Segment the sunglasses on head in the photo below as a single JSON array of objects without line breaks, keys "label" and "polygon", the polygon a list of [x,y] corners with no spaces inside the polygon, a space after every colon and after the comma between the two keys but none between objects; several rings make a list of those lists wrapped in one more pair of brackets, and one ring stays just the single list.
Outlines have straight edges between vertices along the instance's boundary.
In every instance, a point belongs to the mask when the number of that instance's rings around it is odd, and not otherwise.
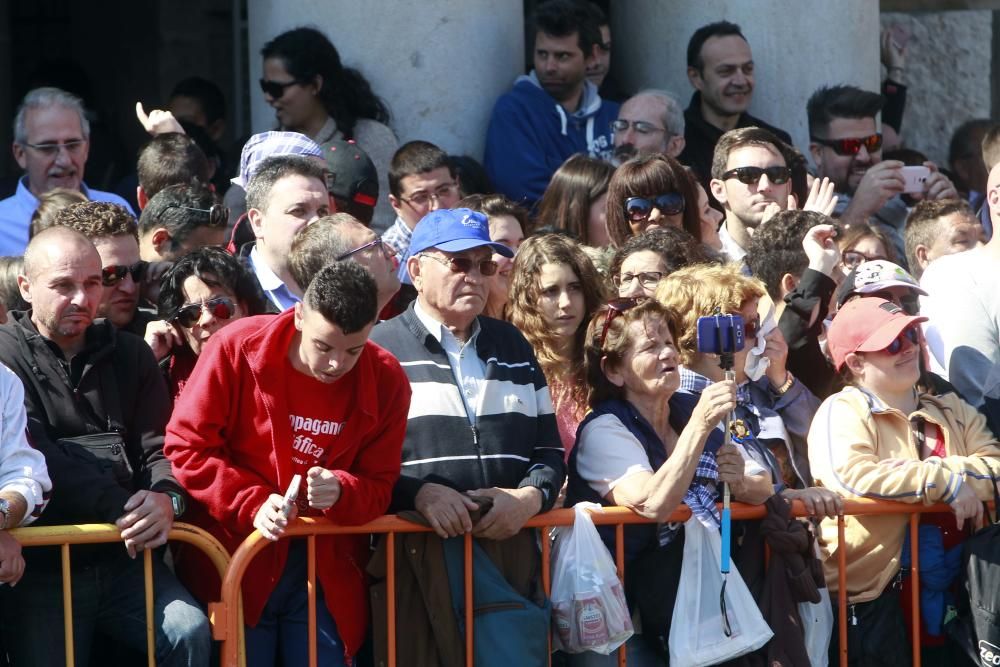
[{"label": "sunglasses on head", "polygon": [[116,285],[124,279],[127,275],[131,274],[132,278],[135,283],[141,283],[145,276],[148,268],[148,262],[140,261],[130,265],[110,265],[102,268],[101,276],[102,278],[102,284],[106,287],[111,287]]},{"label": "sunglasses on head", "polygon": [[450,271],[457,274],[467,274],[471,273],[474,266],[478,267],[479,273],[483,276],[488,277],[494,275],[498,269],[498,263],[492,260],[477,260],[465,257],[440,257],[428,254],[421,254],[417,256],[432,259],[437,262],[449,267]]},{"label": "sunglasses on head", "polygon": [[919,336],[915,327],[911,326],[903,330],[883,351],[890,355],[896,355],[904,348],[904,340],[908,340],[911,344],[915,346],[919,344]]},{"label": "sunglasses on head", "polygon": [[791,170],[786,166],[773,166],[765,168],[751,166],[734,168],[723,173],[722,180],[726,180],[735,178],[744,184],[751,185],[756,185],[759,183],[761,176],[766,175],[770,183],[780,185],[788,182],[791,176]]},{"label": "sunglasses on head", "polygon": [[597,342],[599,348],[603,350],[607,334],[610,326],[616,317],[636,306],[646,301],[646,297],[628,297],[611,300],[607,304],[607,309],[604,322]]},{"label": "sunglasses on head", "polygon": [[193,303],[182,306],[177,311],[168,321],[177,323],[185,328],[190,328],[200,320],[203,311],[208,311],[215,318],[221,320],[229,320],[235,313],[235,303],[231,298],[224,296],[219,296],[200,303]]},{"label": "sunglasses on head", "polygon": [[683,196],[678,193],[665,193],[652,198],[638,197],[630,197],[625,200],[624,207],[626,216],[631,220],[646,220],[654,208],[659,210],[662,215],[667,216],[681,214],[685,209],[685,202]]},{"label": "sunglasses on head", "polygon": [[879,132],[865,137],[855,138],[831,139],[824,139],[816,137],[811,137],[812,141],[821,145],[829,147],[837,154],[843,156],[853,156],[859,153],[863,145],[870,154],[881,149],[883,138]]},{"label": "sunglasses on head", "polygon": [[207,209],[184,206],[179,204],[169,204],[160,211],[156,216],[157,223],[167,211],[174,209],[179,209],[201,213],[207,215],[209,219],[209,226],[216,227],[222,227],[227,226],[230,212],[228,207],[216,204]]},{"label": "sunglasses on head", "polygon": [[263,93],[275,99],[283,97],[287,88],[301,82],[294,80],[287,82],[280,82],[263,79],[259,80],[260,87]]}]

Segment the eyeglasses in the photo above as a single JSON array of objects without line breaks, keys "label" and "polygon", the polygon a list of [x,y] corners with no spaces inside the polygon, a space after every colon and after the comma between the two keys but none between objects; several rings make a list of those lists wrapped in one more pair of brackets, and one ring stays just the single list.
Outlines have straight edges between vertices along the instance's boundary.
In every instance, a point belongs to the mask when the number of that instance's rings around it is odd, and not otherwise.
[{"label": "eyeglasses", "polygon": [[461,274],[470,274],[474,266],[477,266],[479,273],[483,276],[488,277],[494,275],[498,269],[498,263],[492,260],[476,260],[465,257],[449,257],[445,258],[434,255],[424,254],[419,254],[418,257],[429,258],[449,267],[452,273]]},{"label": "eyeglasses", "polygon": [[631,127],[638,135],[647,135],[659,132],[669,132],[666,128],[657,127],[650,123],[643,121],[631,121],[624,119],[616,119],[609,124],[614,132],[626,132]]},{"label": "eyeglasses", "polygon": [[842,253],[842,262],[845,267],[849,269],[855,269],[862,263],[866,261],[873,261],[878,260],[887,261],[887,258],[881,255],[866,255],[861,252],[853,250],[849,250]]},{"label": "eyeglasses", "polygon": [[280,99],[284,95],[287,88],[300,83],[298,80],[294,80],[287,82],[280,82],[263,79],[259,80],[260,87],[263,93],[275,99]]},{"label": "eyeglasses", "polygon": [[399,253],[393,246],[379,237],[363,245],[339,255],[334,260],[341,261],[350,257],[355,254],[364,252],[371,248],[378,248],[386,259],[391,259]]},{"label": "eyeglasses", "polygon": [[617,288],[627,287],[637,278],[640,284],[644,289],[651,290],[655,289],[657,285],[664,275],[664,272],[656,271],[632,273],[625,273],[613,276],[612,281]]},{"label": "eyeglasses", "polygon": [[185,328],[191,328],[199,321],[203,312],[208,311],[215,319],[228,320],[234,316],[236,311],[235,301],[227,296],[219,296],[200,303],[192,303],[180,307],[168,321],[175,322]]},{"label": "eyeglasses", "polygon": [[766,175],[770,183],[778,185],[784,184],[788,182],[791,176],[791,170],[786,166],[773,166],[765,168],[751,166],[746,167],[739,167],[726,171],[722,176],[722,180],[726,180],[734,178],[747,185],[756,185],[759,183],[761,176]]},{"label": "eyeglasses", "polygon": [[883,138],[879,132],[868,136],[856,138],[828,139],[824,139],[816,137],[811,137],[812,141],[821,145],[828,146],[837,154],[843,156],[852,156],[857,155],[863,145],[870,154],[881,149]]},{"label": "eyeglasses", "polygon": [[207,214],[209,219],[209,226],[216,227],[225,227],[228,223],[230,211],[228,207],[216,204],[207,209],[190,207],[177,204],[168,204],[154,217],[158,222],[167,211],[174,209],[180,209]]},{"label": "eyeglasses", "polygon": [[883,351],[890,355],[895,355],[901,352],[904,346],[904,341],[908,340],[911,344],[915,346],[919,344],[919,336],[915,327],[911,326],[900,333]]},{"label": "eyeglasses", "polygon": [[627,298],[620,298],[607,302],[607,311],[600,335],[597,341],[599,349],[603,350],[606,338],[610,325],[616,317],[636,306],[646,301],[646,297],[631,297]]},{"label": "eyeglasses", "polygon": [[408,198],[400,196],[399,199],[409,204],[415,208],[423,208],[429,205],[432,199],[440,203],[443,199],[456,196],[458,192],[458,185],[452,181],[452,183],[441,185],[432,193],[419,192]]},{"label": "eyeglasses", "polygon": [[630,220],[639,221],[647,219],[654,208],[659,210],[662,215],[667,216],[681,214],[685,209],[685,202],[683,196],[678,193],[668,193],[659,195],[654,198],[634,197],[627,198],[624,205],[625,213]]},{"label": "eyeglasses", "polygon": [[47,157],[53,157],[57,156],[60,150],[64,149],[70,155],[78,155],[82,150],[87,142],[86,140],[74,140],[62,143],[34,144],[28,143],[22,144],[32,149]]},{"label": "eyeglasses", "polygon": [[145,261],[140,261],[130,265],[110,265],[102,268],[101,276],[103,286],[108,287],[112,287],[120,283],[130,273],[135,283],[140,283],[144,278],[148,269],[149,263]]}]

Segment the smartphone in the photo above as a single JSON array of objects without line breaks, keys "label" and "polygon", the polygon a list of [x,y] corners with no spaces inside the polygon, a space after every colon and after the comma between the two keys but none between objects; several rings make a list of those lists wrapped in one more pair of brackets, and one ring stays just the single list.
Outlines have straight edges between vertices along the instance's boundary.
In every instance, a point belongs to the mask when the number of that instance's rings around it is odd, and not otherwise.
[{"label": "smartphone", "polygon": [[697,352],[720,355],[727,354],[733,354],[744,349],[745,344],[744,323],[742,316],[729,314],[699,317],[697,321]]},{"label": "smartphone", "polygon": [[930,175],[930,169],[925,166],[905,166],[901,169],[904,180],[904,193],[914,193],[918,194],[924,192],[926,183]]},{"label": "smartphone", "polygon": [[295,474],[292,479],[284,495],[284,498],[281,510],[285,517],[288,517],[292,507],[297,499],[301,482],[301,474]]}]

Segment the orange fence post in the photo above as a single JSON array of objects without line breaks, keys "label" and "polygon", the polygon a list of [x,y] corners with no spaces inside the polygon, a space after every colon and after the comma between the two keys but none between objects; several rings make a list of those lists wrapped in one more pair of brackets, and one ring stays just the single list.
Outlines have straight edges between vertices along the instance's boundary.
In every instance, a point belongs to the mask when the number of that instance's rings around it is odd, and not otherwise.
[{"label": "orange fence post", "polygon": [[[551,570],[550,566],[551,554],[551,543],[550,534],[553,527],[544,525],[541,529],[542,559],[542,578],[543,590],[546,598],[551,598]],[[550,621],[548,636],[548,642],[549,656],[548,663],[551,667],[553,650],[552,643],[552,627]]]},{"label": "orange fence post", "polygon": [[154,603],[154,593],[152,563],[152,551],[148,550],[144,550],[143,556],[145,599],[146,625],[147,653],[147,663],[148,667],[156,667],[155,656]]},{"label": "orange fence post", "polygon": [[64,631],[66,662],[67,667],[73,667],[75,663],[72,607],[71,566],[69,544],[64,542],[61,546],[61,558],[63,593]]},{"label": "orange fence post", "polygon": [[316,588],[315,555],[315,535],[308,535],[307,540],[307,601],[309,617],[308,621],[309,663],[310,667],[316,667],[318,658],[316,615]]},{"label": "orange fence post", "polygon": [[[621,583],[624,592],[624,524],[617,524],[615,528],[615,548],[616,552],[615,557],[617,574]],[[626,667],[627,656],[626,655],[626,648],[623,643],[618,650],[618,663],[619,667]]]},{"label": "orange fence post", "polygon": [[466,533],[464,537],[464,564],[465,586],[465,630],[466,652],[466,667],[474,667],[474,630],[473,626],[474,620],[474,604],[472,548],[472,537],[470,533]]},{"label": "orange fence post", "polygon": [[847,592],[846,573],[845,522],[844,515],[838,515],[838,606],[838,631],[840,666],[847,667],[848,663],[847,628]]},{"label": "orange fence post", "polygon": [[396,621],[395,586],[395,532],[387,532],[387,553],[387,634],[389,667],[396,667]]},{"label": "orange fence post", "polygon": [[911,621],[913,654],[912,658],[914,667],[921,667],[921,652],[920,647],[921,631],[921,619],[919,577],[919,557],[918,550],[920,514],[911,514],[909,520],[911,559],[911,608],[912,617]]}]

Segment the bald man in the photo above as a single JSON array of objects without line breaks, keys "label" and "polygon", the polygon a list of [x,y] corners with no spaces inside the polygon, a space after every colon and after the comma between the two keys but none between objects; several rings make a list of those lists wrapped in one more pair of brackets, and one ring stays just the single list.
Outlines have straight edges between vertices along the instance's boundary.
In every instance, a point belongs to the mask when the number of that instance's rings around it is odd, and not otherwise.
[{"label": "bald man", "polygon": [[[995,234],[986,245],[961,253],[940,257],[928,266],[921,279],[921,285],[929,295],[921,298],[921,314],[930,317],[925,330],[937,370],[945,374],[965,400],[977,407],[982,407],[989,399],[1000,400],[1000,326],[1000,290],[996,290],[996,277],[1000,272],[1000,234]],[[1000,165],[996,165],[989,174],[986,203],[995,229],[1000,220]]]},{"label": "bald man", "polygon": [[[141,338],[118,332],[109,320],[95,319],[102,295],[101,259],[93,244],[81,233],[66,227],[52,227],[35,236],[26,248],[23,274],[17,277],[21,293],[32,309],[15,313],[0,329],[0,362],[10,367],[23,383],[28,429],[35,447],[44,454],[55,491],[48,508],[37,524],[116,523],[124,544],[96,548],[73,559],[74,637],[78,660],[86,660],[96,631],[145,654],[146,642],[142,559],[135,559],[137,552],[163,545],[175,518],[185,510],[186,498],[162,452],[163,434],[170,410],[167,389],[150,349]],[[5,590],[1,607],[3,640],[17,665],[62,664],[65,654],[62,632],[52,632],[63,624],[62,600],[51,592],[61,587],[60,564],[47,550],[26,551],[26,572],[17,587]],[[206,616],[157,555],[153,555],[157,665],[206,665],[210,649],[210,634]]]}]

